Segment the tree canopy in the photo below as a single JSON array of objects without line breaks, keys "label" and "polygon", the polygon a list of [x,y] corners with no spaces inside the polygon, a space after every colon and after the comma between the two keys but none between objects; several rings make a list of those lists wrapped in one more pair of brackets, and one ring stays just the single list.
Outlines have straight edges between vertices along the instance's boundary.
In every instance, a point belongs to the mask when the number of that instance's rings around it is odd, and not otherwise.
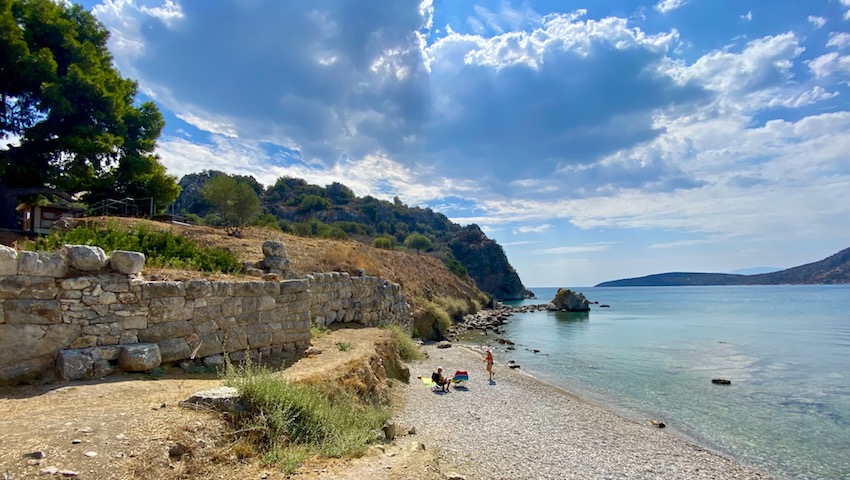
[{"label": "tree canopy", "polygon": [[50,187],[70,193],[87,192],[94,199],[118,196],[153,197],[162,208],[180,194],[175,178],[168,175],[154,152],[164,122],[158,108],[150,101],[136,106],[137,86],[135,81],[121,77],[107,48],[109,33],[84,7],[48,0],[0,0],[0,141],[0,175],[10,187]]},{"label": "tree canopy", "polygon": [[212,204],[224,223],[228,234],[239,237],[243,228],[251,222],[261,211],[261,205],[260,200],[254,189],[248,183],[242,182],[228,175],[218,175],[209,179],[203,187],[203,197]]},{"label": "tree canopy", "polygon": [[413,233],[408,235],[404,243],[407,248],[416,250],[419,255],[421,250],[426,250],[431,249],[433,245],[431,241],[424,235],[417,233]]}]

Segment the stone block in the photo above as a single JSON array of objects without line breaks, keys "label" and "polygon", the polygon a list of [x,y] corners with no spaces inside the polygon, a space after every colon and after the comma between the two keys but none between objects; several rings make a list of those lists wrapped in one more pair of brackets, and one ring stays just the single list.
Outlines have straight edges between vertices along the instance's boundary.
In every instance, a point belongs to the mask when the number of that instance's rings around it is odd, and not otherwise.
[{"label": "stone block", "polygon": [[266,347],[271,345],[273,340],[273,334],[269,333],[254,333],[247,336],[248,346],[251,348],[255,348]]},{"label": "stone block", "polygon": [[24,275],[42,277],[62,278],[66,276],[68,268],[68,258],[61,252],[55,252],[51,253],[45,252],[27,252],[25,251],[18,254],[18,275]]},{"label": "stone block", "polygon": [[101,248],[96,246],[78,245],[65,245],[64,247],[68,261],[71,267],[79,271],[86,272],[96,272],[105,268],[109,262],[109,258]]},{"label": "stone block", "polygon": [[108,305],[113,304],[119,302],[116,294],[112,292],[105,291],[98,296],[98,303],[102,305]]},{"label": "stone block", "polygon": [[235,328],[229,330],[223,334],[223,347],[226,352],[235,352],[245,350],[248,346],[247,335],[241,328]]},{"label": "stone block", "polygon": [[147,329],[137,332],[140,341],[145,342],[154,342],[158,343],[168,339],[179,337],[184,337],[194,333],[194,329],[188,321],[174,321],[155,324],[148,327]]},{"label": "stone block", "polygon": [[221,317],[214,320],[218,325],[220,330],[225,331],[236,328],[238,328],[238,323],[234,317]]},{"label": "stone block", "polygon": [[56,352],[62,349],[66,349],[72,342],[80,336],[81,327],[77,325],[62,324],[50,325],[32,325],[28,324],[18,325],[0,324],[0,339],[2,339],[2,348],[0,348],[0,367],[47,355],[51,356],[50,369],[52,367]]},{"label": "stone block", "polygon": [[185,289],[186,297],[192,299],[209,297],[214,292],[211,283],[206,280],[191,280],[186,282]]},{"label": "stone block", "polygon": [[268,282],[258,281],[249,281],[247,282],[234,282],[232,286],[232,291],[234,296],[248,297],[261,295],[264,292],[263,287]]},{"label": "stone block", "polygon": [[94,361],[92,357],[78,350],[61,350],[58,355],[56,365],[61,378],[68,380],[78,380],[92,377],[94,368]]},{"label": "stone block", "polygon": [[223,345],[219,333],[213,333],[201,336],[200,336],[197,343],[191,345],[193,349],[198,347],[197,356],[200,357],[206,357],[210,355],[221,354],[224,350]]},{"label": "stone block", "polygon": [[182,297],[163,297],[161,298],[154,298],[150,300],[149,309],[149,319],[151,323],[156,323],[180,320],[188,320],[192,318],[193,314],[193,309],[186,306],[186,300]]},{"label": "stone block", "polygon": [[148,319],[144,316],[137,316],[127,316],[121,318],[121,327],[126,330],[134,329],[139,330],[148,329]]},{"label": "stone block", "polygon": [[182,338],[173,338],[158,342],[161,356],[161,361],[164,363],[173,362],[179,360],[190,358],[192,352],[186,340]]},{"label": "stone block", "polygon": [[130,372],[148,371],[161,365],[161,356],[159,346],[154,343],[139,343],[137,344],[124,345],[119,356],[118,364],[121,369]]},{"label": "stone block", "polygon": [[4,310],[4,315],[7,324],[57,324],[62,323],[62,312],[59,301],[54,300],[10,299],[5,301]]},{"label": "stone block", "polygon": [[60,290],[53,278],[17,275],[19,276],[0,277],[0,298],[23,298],[46,299],[53,299],[58,297]]},{"label": "stone block", "polygon": [[119,344],[123,345],[128,344],[138,343],[138,337],[137,332],[133,331],[125,331],[120,334]]},{"label": "stone block", "polygon": [[0,245],[0,276],[10,276],[17,275],[18,271],[18,255],[16,250],[10,247],[4,245]]},{"label": "stone block", "polygon": [[104,335],[98,339],[99,345],[107,346],[112,345],[118,345],[120,342],[120,335]]},{"label": "stone block", "polygon": [[69,348],[74,349],[79,349],[91,347],[96,347],[98,342],[98,337],[95,335],[83,335],[79,337],[69,345]]},{"label": "stone block", "polygon": [[134,275],[140,273],[144,267],[145,259],[144,253],[119,250],[116,250],[110,255],[109,262],[112,269],[126,275]]},{"label": "stone block", "polygon": [[209,283],[212,289],[212,293],[211,296],[216,297],[222,297],[227,298],[233,296],[233,283],[225,281],[214,281]]},{"label": "stone block", "polygon": [[219,327],[214,320],[210,320],[205,321],[205,322],[193,325],[195,333],[202,336],[218,331]]},{"label": "stone block", "polygon": [[243,299],[237,297],[229,300],[224,303],[220,306],[221,310],[221,314],[224,316],[236,316],[242,313],[242,305]]},{"label": "stone block", "polygon": [[263,267],[271,271],[279,271],[284,272],[290,269],[290,263],[287,257],[277,256],[266,257],[263,261]]},{"label": "stone block", "polygon": [[149,282],[142,285],[142,299],[154,299],[168,297],[186,297],[185,286],[184,282],[174,281],[164,281],[160,282]]}]

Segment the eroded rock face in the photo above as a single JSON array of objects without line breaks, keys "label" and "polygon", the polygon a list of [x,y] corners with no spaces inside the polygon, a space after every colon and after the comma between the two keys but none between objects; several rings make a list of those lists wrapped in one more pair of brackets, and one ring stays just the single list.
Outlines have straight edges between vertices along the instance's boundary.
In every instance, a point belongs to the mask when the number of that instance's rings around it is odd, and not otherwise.
[{"label": "eroded rock face", "polygon": [[473,224],[461,229],[449,244],[453,254],[460,263],[465,267],[480,289],[499,300],[519,300],[525,298],[529,293],[522,283],[518,274],[510,264],[501,246],[496,242],[485,235],[477,225]]},{"label": "eroded rock face", "polygon": [[585,312],[590,310],[590,304],[583,294],[568,289],[560,288],[549,306],[548,310],[579,312]]}]

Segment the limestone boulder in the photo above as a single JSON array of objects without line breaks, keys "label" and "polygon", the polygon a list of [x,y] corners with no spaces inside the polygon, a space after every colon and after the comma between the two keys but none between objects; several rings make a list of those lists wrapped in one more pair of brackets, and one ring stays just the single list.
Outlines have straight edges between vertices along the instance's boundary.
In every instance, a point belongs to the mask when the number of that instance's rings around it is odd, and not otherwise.
[{"label": "limestone boulder", "polygon": [[190,347],[184,338],[172,338],[158,342],[158,344],[160,351],[162,364],[190,358],[192,353]]},{"label": "limestone boulder", "polygon": [[263,253],[265,257],[285,257],[287,256],[284,244],[281,242],[269,240],[264,242],[262,247]]},{"label": "limestone boulder", "polygon": [[140,343],[134,344],[124,345],[118,359],[118,365],[122,370],[130,372],[137,372],[150,370],[159,366],[162,362],[159,346],[154,343]]},{"label": "limestone boulder", "polygon": [[111,268],[123,274],[132,275],[140,273],[144,267],[145,259],[144,253],[119,250],[115,250],[110,256],[109,260]]},{"label": "limestone boulder", "polygon": [[94,362],[93,357],[79,350],[61,350],[57,357],[57,369],[61,377],[66,380],[78,380],[92,377],[94,369]]},{"label": "limestone boulder", "polygon": [[263,264],[264,268],[269,270],[273,270],[283,272],[289,270],[290,264],[288,258],[284,256],[268,256],[264,259]]},{"label": "limestone boulder", "polygon": [[71,267],[79,271],[86,272],[96,272],[104,269],[109,262],[109,258],[101,248],[96,246],[78,245],[66,245],[64,246],[69,263]]},{"label": "limestone boulder", "polygon": [[24,251],[18,253],[18,274],[40,277],[45,277],[62,278],[67,274],[68,266],[68,260],[64,252],[55,252],[51,253],[45,252],[32,252]]},{"label": "limestone boulder", "polygon": [[4,245],[0,245],[0,276],[13,275],[17,275],[18,263],[18,255],[16,250]]}]

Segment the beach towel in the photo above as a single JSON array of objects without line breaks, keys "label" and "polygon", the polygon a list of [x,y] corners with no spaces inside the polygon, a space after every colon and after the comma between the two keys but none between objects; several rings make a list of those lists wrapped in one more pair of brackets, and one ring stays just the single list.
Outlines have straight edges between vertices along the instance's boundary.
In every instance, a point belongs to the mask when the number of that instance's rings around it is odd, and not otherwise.
[{"label": "beach towel", "polygon": [[425,377],[419,377],[422,381],[425,386],[430,388],[437,387],[436,383],[431,380],[431,378]]}]

